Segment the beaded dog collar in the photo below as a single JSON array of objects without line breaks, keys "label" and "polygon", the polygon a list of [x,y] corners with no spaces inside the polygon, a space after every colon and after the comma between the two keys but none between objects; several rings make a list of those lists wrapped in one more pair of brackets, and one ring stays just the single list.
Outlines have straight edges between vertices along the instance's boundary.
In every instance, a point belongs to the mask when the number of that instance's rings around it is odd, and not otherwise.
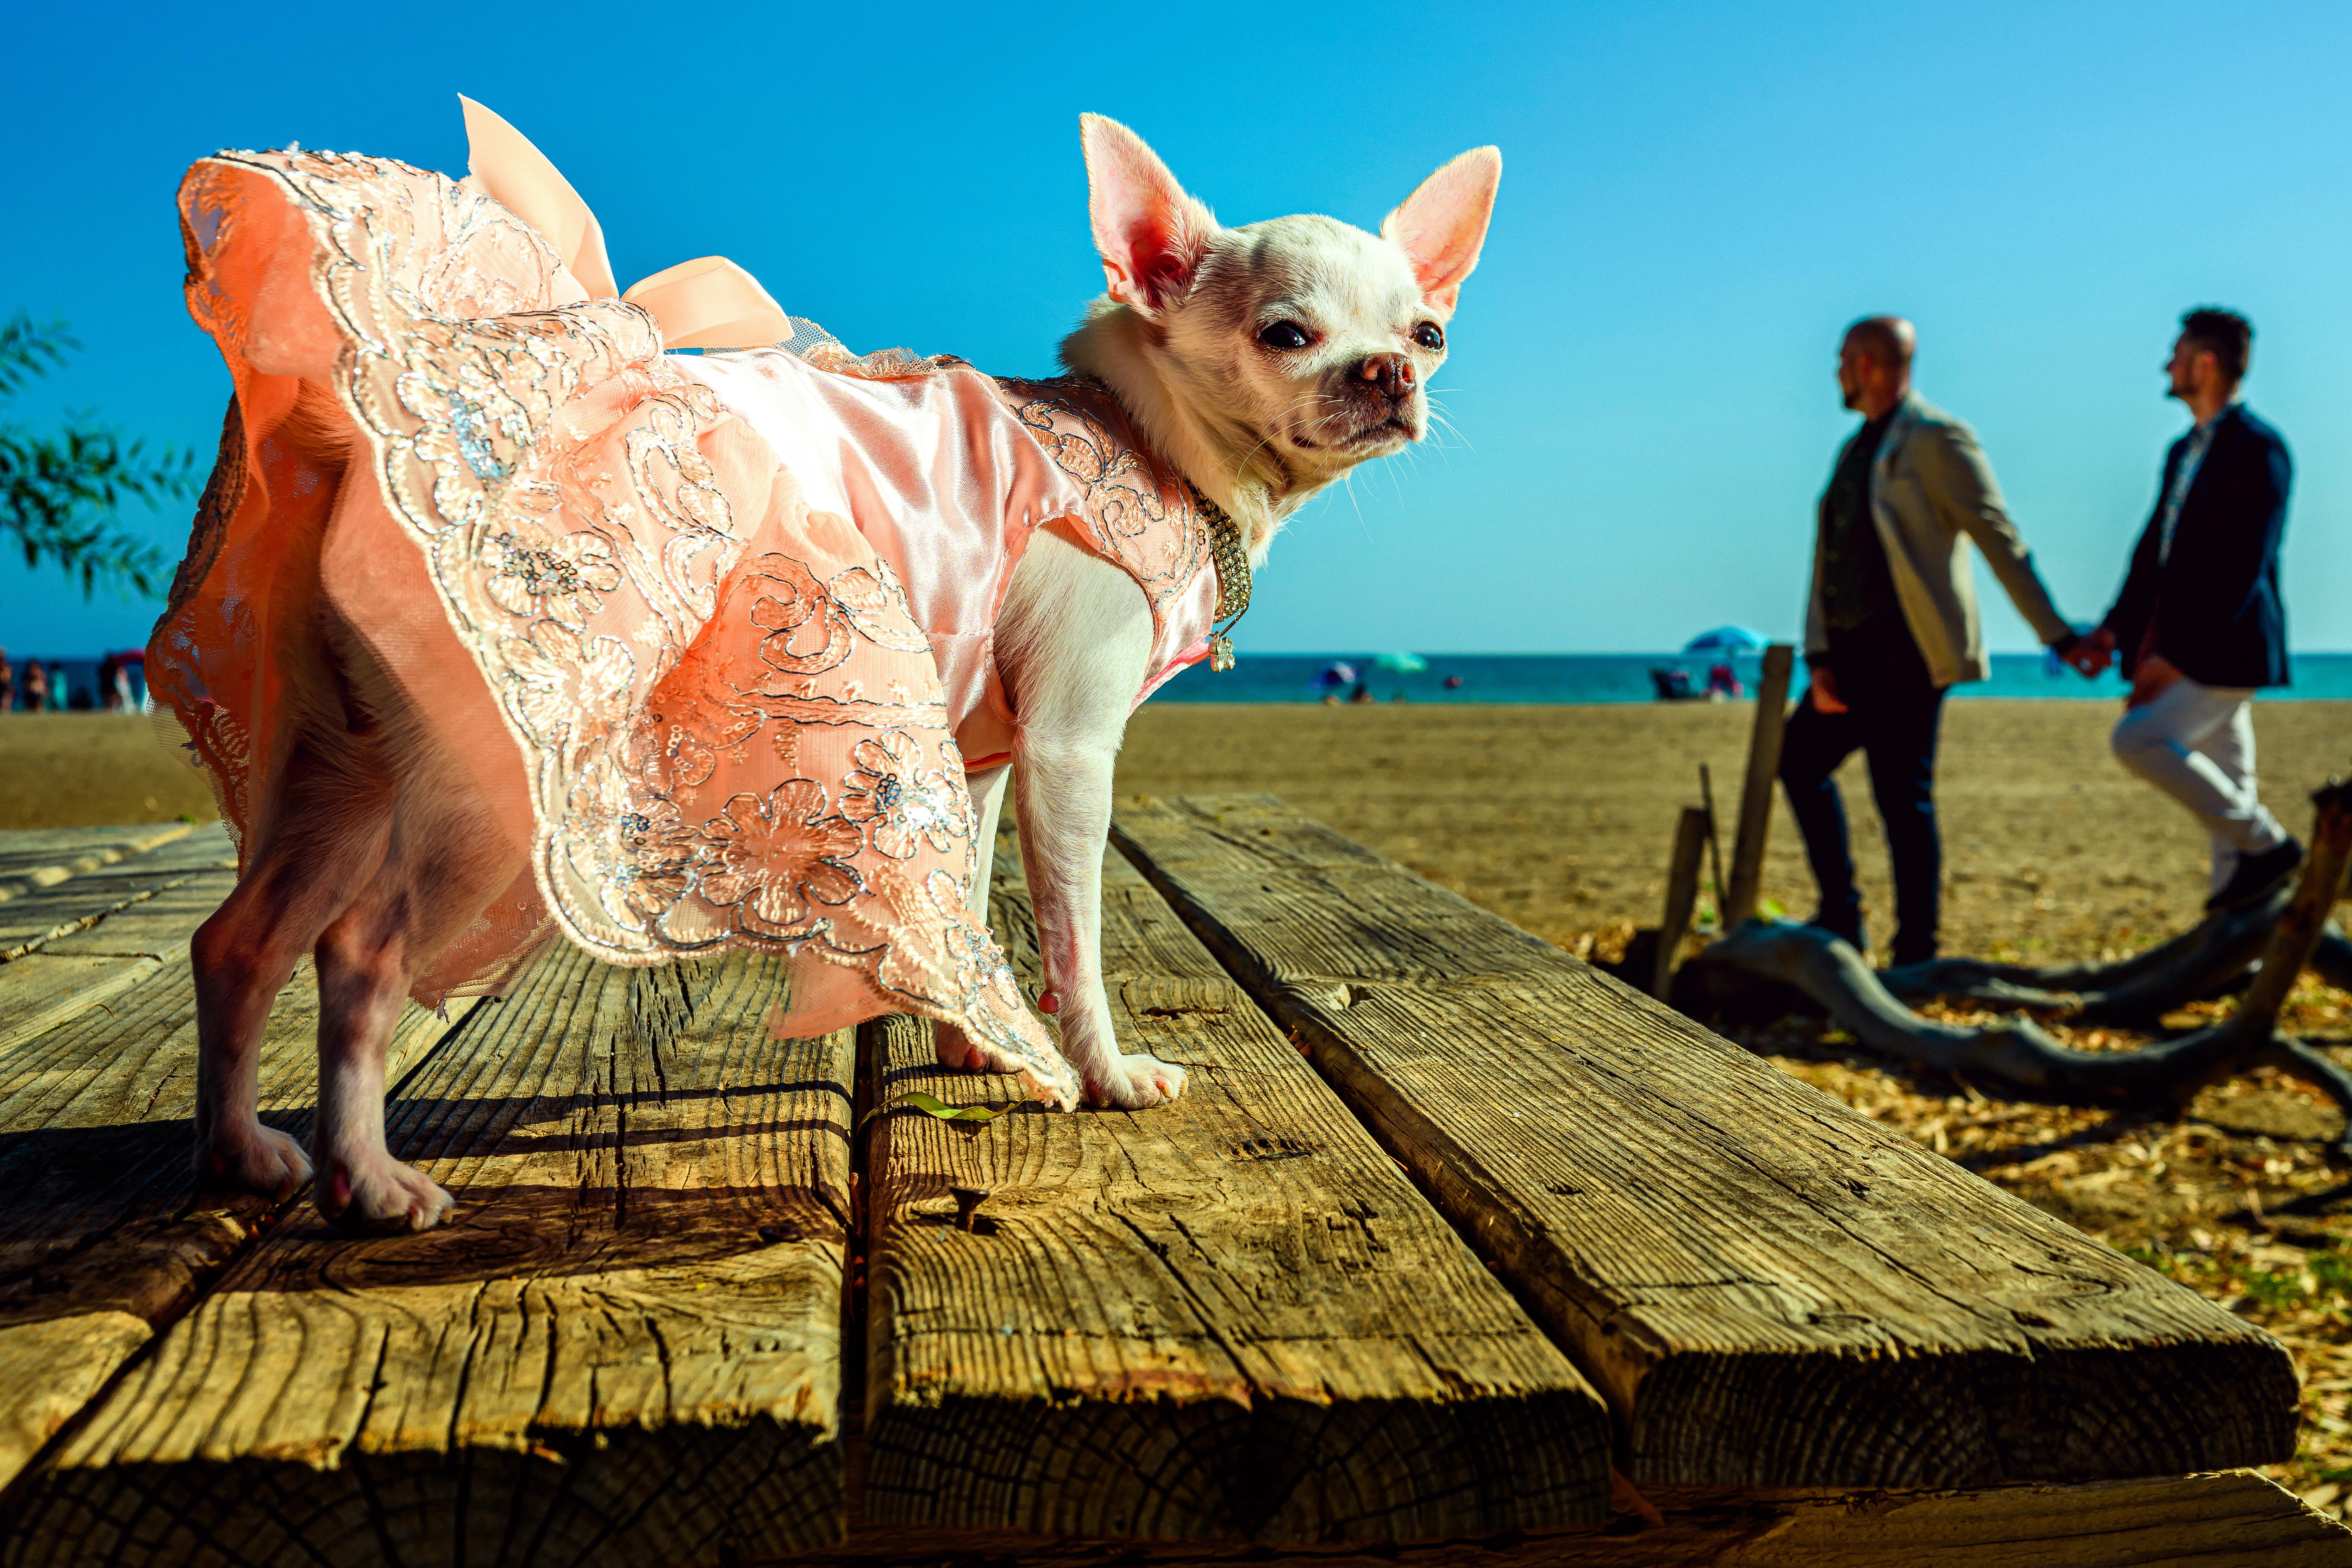
[{"label": "beaded dog collar", "polygon": [[1209,664],[1213,672],[1224,672],[1234,668],[1234,657],[1229,632],[1249,607],[1252,592],[1252,574],[1239,525],[1221,506],[1207,497],[1187,479],[1185,487],[1208,524],[1213,561],[1218,582],[1217,603],[1213,619],[1225,622],[1222,629],[1213,631],[1209,639]]}]

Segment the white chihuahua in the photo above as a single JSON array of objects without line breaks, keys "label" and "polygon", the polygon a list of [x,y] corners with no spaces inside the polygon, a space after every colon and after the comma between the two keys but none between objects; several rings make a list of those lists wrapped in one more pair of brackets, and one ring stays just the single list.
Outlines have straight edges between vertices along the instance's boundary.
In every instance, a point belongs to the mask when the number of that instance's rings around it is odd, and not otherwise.
[{"label": "white chihuahua", "polygon": [[[1306,500],[1362,461],[1395,453],[1425,435],[1428,380],[1447,355],[1446,327],[1483,246],[1501,172],[1500,152],[1490,146],[1459,155],[1425,181],[1372,234],[1321,216],[1294,216],[1227,229],[1181,187],[1160,159],[1129,128],[1099,115],[1081,117],[1093,231],[1108,287],[1060,351],[1065,365],[1108,386],[1157,455],[1240,525],[1251,567],[1262,564],[1280,524]],[[1059,1016],[1062,1047],[1092,1102],[1138,1109],[1182,1092],[1180,1068],[1119,1051],[1099,968],[1100,869],[1110,821],[1114,760],[1151,649],[1152,620],[1133,580],[1113,564],[1046,530],[1023,557],[998,622],[997,659],[1022,721],[1012,765],[1023,778],[1016,808],[1047,985],[1039,1005]],[[1008,770],[1001,767],[970,780],[982,824],[974,909],[985,918],[990,852]],[[949,1066],[994,1066],[950,1027],[940,1029],[940,1058]]]},{"label": "white chihuahua", "polygon": [[[196,1166],[207,1178],[283,1194],[311,1175],[310,1159],[255,1114],[257,1050],[272,1001],[303,952],[316,955],[320,994],[320,1096],[312,1144],[321,1212],[355,1230],[425,1228],[448,1216],[453,1200],[385,1149],[382,1112],[388,1036],[419,966],[456,942],[495,898],[529,895],[530,867],[496,824],[530,816],[526,803],[496,799],[478,771],[436,747],[397,681],[329,605],[325,624],[291,618],[269,635],[321,643],[331,658],[284,657],[269,800],[254,802],[241,884],[195,939],[200,1046]],[[1445,327],[1483,244],[1501,166],[1492,147],[1463,154],[1422,184],[1372,235],[1318,216],[1223,229],[1131,131],[1092,115],[1083,128],[1094,233],[1109,288],[1062,348],[1065,363],[1111,398],[1161,467],[1229,519],[1253,567],[1287,514],[1360,461],[1395,452],[1424,435],[1427,380],[1446,356]],[[1100,874],[1123,722],[1152,671],[1156,610],[1132,574],[1051,529],[1039,529],[1019,561],[994,626],[994,667],[1018,716],[1009,760],[968,775],[980,830],[972,905],[984,921],[994,826],[1010,769],[1019,769],[1021,838],[1046,971],[1042,1009],[1059,1015],[1064,1052],[1089,1101],[1135,1109],[1181,1094],[1181,1068],[1119,1050],[1098,966]],[[338,339],[319,301],[299,287],[236,305],[252,326],[239,347],[256,372],[302,388],[270,438],[305,455],[271,503],[268,525],[313,574],[345,468],[357,471],[352,426],[326,385]],[[940,1059],[957,1068],[1013,1068],[996,1048],[942,1026]],[[758,368],[689,361],[714,387]],[[804,460],[812,492],[837,477]],[[276,210],[255,203],[239,222],[259,226]]]}]

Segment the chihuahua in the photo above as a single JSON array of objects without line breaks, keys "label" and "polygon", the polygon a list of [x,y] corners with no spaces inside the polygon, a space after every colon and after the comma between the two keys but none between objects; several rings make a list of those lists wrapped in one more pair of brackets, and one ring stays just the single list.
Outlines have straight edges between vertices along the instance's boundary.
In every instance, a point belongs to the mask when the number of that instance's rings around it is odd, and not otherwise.
[{"label": "chihuahua", "polygon": [[[240,886],[194,939],[200,1043],[196,1167],[205,1178],[283,1194],[317,1172],[317,1205],[351,1230],[425,1229],[453,1212],[450,1195],[386,1150],[382,1109],[388,1039],[412,978],[496,900],[532,899],[529,860],[499,829],[530,807],[501,797],[465,759],[443,754],[364,637],[330,616],[326,625],[289,618],[267,635],[320,642],[329,657],[278,660],[298,676],[279,696],[270,800],[253,802]],[[1426,433],[1428,380],[1446,358],[1448,323],[1484,242],[1501,167],[1493,147],[1462,154],[1423,183],[1374,234],[1313,215],[1223,229],[1139,137],[1112,120],[1082,119],[1092,230],[1108,287],[1061,348],[1064,365],[1112,397],[1158,463],[1232,524],[1253,569],[1299,505],[1361,462],[1402,450]],[[1021,773],[1017,812],[1045,971],[1040,1010],[1058,1016],[1064,1054],[1087,1101],[1134,1110],[1181,1095],[1181,1068],[1119,1049],[1099,967],[1100,884],[1117,755],[1128,714],[1152,674],[1156,612],[1133,574],[1052,529],[1037,529],[1019,559],[994,623],[994,668],[1019,715],[1008,760],[968,773],[977,851],[971,907],[984,923],[995,826],[1010,773]],[[351,425],[323,386],[336,335],[317,300],[296,290],[254,302],[247,354],[259,374],[299,379],[304,391],[274,436],[304,454],[270,520],[299,554],[332,549],[328,515],[347,468],[357,472]],[[272,1002],[304,952],[315,955],[320,988],[320,1107],[308,1152],[255,1113],[258,1047]],[[939,1059],[960,1069],[1009,1070],[999,1048],[940,1025]]]}]

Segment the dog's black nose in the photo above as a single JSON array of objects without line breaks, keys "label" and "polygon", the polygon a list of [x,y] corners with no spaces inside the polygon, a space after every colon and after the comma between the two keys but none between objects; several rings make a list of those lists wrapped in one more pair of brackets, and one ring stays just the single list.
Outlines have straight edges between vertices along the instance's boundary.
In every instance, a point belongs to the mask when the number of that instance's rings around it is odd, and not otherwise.
[{"label": "dog's black nose", "polygon": [[1377,384],[1380,390],[1393,399],[1410,395],[1416,380],[1416,372],[1411,360],[1402,353],[1381,353],[1369,356],[1358,366],[1358,374],[1362,380]]}]

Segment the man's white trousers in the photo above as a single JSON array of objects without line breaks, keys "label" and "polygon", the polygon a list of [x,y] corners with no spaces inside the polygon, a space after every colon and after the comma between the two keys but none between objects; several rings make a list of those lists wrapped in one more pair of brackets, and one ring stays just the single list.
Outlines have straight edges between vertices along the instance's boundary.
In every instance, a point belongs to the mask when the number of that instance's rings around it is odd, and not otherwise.
[{"label": "man's white trousers", "polygon": [[2257,797],[2255,742],[2251,715],[2252,689],[2210,687],[2183,677],[2148,703],[2127,710],[2111,733],[2111,747],[2120,762],[2180,803],[2205,826],[2211,844],[2210,891],[2218,892],[2229,880],[2242,857],[2273,849],[2289,836]]}]

